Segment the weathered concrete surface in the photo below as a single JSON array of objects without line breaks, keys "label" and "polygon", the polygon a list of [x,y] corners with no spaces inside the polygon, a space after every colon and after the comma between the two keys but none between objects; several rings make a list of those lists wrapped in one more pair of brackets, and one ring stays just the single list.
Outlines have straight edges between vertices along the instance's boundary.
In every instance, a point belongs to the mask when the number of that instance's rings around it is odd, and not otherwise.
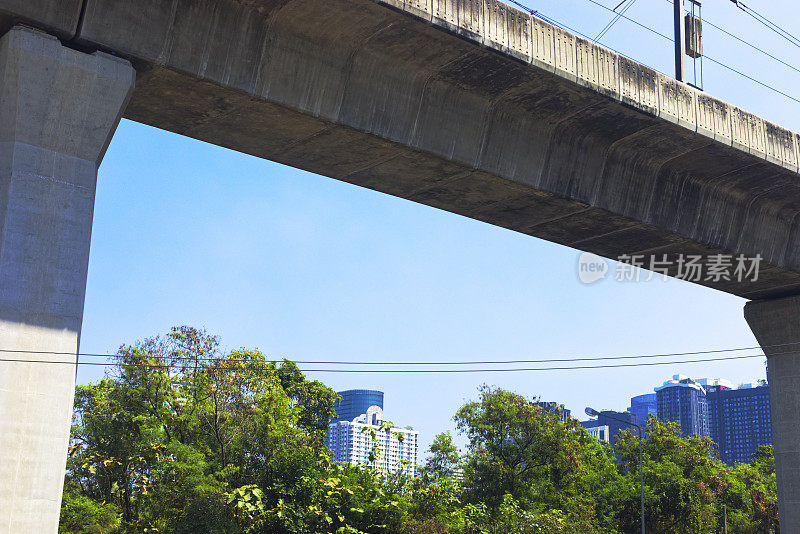
[{"label": "weathered concrete surface", "polygon": [[4,34],[16,24],[30,24],[67,40],[74,38],[77,32],[82,10],[83,0],[3,0],[0,4],[0,35]]},{"label": "weathered concrete surface", "polygon": [[[800,293],[798,136],[500,2],[484,0],[88,0],[73,41],[81,46],[111,51],[131,59],[139,73],[137,88],[125,116],[134,120],[612,258],[625,254],[663,255],[733,253],[760,254],[766,259],[758,282],[703,281],[711,287],[753,299]],[[14,14],[18,0],[0,0],[0,11]]]},{"label": "weathered concrete surface", "polygon": [[800,295],[767,301],[751,301],[745,307],[745,317],[768,358],[771,414],[777,478],[781,532],[796,532],[800,523],[800,386],[800,300]]},{"label": "weathered concrete surface", "polygon": [[[34,30],[16,27],[0,39],[0,356],[4,359],[74,361],[78,348],[83,309],[97,169],[133,88],[134,71],[128,62],[102,53],[88,55],[64,48],[56,38]],[[0,361],[0,534],[55,533],[57,529],[75,382],[75,365]],[[54,352],[20,354],[1,349]]]}]

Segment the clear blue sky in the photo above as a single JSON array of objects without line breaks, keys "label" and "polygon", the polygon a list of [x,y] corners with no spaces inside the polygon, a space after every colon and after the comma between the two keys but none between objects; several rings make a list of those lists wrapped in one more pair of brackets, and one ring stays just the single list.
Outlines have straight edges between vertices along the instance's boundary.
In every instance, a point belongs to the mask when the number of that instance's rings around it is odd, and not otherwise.
[{"label": "clear blue sky", "polygon": [[[272,357],[300,360],[496,360],[648,354],[750,346],[757,344],[742,317],[743,299],[677,280],[625,283],[608,280],[587,287],[575,275],[578,251],[420,205],[123,120],[100,169],[81,348],[82,352],[114,352],[119,345],[168,331],[172,325],[190,324],[220,335],[226,348],[257,347]],[[763,360],[621,369],[450,375],[313,374],[336,389],[373,388],[385,391],[387,418],[420,429],[425,448],[436,432],[452,429],[452,414],[483,382],[564,403],[578,415],[587,406],[625,410],[632,395],[648,392],[675,373],[724,377],[736,382],[764,376]],[[800,105],[706,62],[706,91],[794,130],[800,130]],[[800,75],[706,28],[705,52],[795,95]],[[800,49],[776,37],[725,0],[705,4],[704,16],[796,65]],[[663,72],[672,73],[672,44],[621,19],[606,37],[605,43]],[[528,6],[594,37],[612,15],[585,0],[527,0]],[[671,33],[671,12],[666,0],[640,0],[627,14],[666,33]],[[800,34],[800,16],[792,1],[751,2],[752,7]],[[79,382],[95,381],[101,374],[97,367],[79,370]],[[611,8],[616,0],[600,0]]]}]

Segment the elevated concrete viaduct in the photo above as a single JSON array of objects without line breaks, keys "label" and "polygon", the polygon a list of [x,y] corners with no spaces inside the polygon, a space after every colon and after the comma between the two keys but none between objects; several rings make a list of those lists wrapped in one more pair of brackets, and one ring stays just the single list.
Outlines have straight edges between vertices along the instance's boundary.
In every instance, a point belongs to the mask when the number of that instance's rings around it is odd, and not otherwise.
[{"label": "elevated concrete viaduct", "polygon": [[[9,0],[0,2],[0,202],[0,348],[74,352],[78,349],[96,168],[121,113],[133,120],[611,258],[634,254],[650,256],[729,253],[763,257],[758,281],[702,280],[702,284],[752,300],[746,317],[769,356],[782,527],[800,533],[800,409],[800,392],[795,379],[800,339],[800,196],[798,135],[495,0]],[[0,532],[56,532],[74,370],[49,374],[40,366],[4,362],[0,364]]]}]

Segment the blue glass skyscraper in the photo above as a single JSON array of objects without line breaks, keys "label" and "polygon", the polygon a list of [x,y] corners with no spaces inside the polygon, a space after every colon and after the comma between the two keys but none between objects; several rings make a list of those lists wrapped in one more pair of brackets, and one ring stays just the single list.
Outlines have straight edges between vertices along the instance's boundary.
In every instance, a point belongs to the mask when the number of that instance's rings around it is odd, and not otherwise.
[{"label": "blue glass skyscraper", "polygon": [[564,408],[564,406],[555,402],[539,401],[541,402],[536,403],[541,407],[547,412],[557,416],[563,421],[568,421],[571,417],[571,410]]},{"label": "blue glass skyscraper", "polygon": [[636,417],[636,421],[642,426],[646,425],[648,417],[652,414],[657,417],[658,413],[657,408],[657,393],[649,393],[632,397],[629,411]]},{"label": "blue glass skyscraper", "polygon": [[637,430],[628,423],[637,423],[634,415],[629,412],[621,412],[610,410],[601,410],[596,421],[596,426],[607,426],[609,429],[609,440],[612,446],[615,446],[619,432],[626,430],[630,430],[634,435],[638,435]]},{"label": "blue glass skyscraper", "polygon": [[708,410],[705,390],[700,384],[688,377],[681,375],[674,375],[673,379],[665,382],[662,386],[656,388],[658,419],[662,421],[672,421],[680,424],[682,436],[688,436],[696,434],[702,436],[710,436]]},{"label": "blue glass skyscraper", "polygon": [[730,465],[750,462],[759,445],[772,445],[769,387],[765,381],[760,384],[745,384],[734,390],[720,386],[710,386],[707,391],[709,410],[711,438],[717,444],[719,458]]},{"label": "blue glass skyscraper", "polygon": [[342,421],[351,421],[363,414],[367,413],[367,409],[371,406],[377,406],[384,409],[384,394],[382,391],[362,389],[354,389],[337,392],[341,397],[340,401],[334,404],[334,409],[337,415],[331,422]]}]

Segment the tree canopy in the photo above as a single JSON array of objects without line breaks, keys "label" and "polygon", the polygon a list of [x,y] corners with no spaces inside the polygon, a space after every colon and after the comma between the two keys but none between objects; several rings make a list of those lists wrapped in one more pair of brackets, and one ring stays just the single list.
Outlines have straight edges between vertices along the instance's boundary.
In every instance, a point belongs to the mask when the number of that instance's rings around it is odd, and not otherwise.
[{"label": "tree canopy", "polygon": [[[453,417],[457,428],[467,440],[466,450],[459,451],[449,433],[437,434],[417,478],[381,473],[370,467],[334,464],[323,442],[337,394],[323,383],[307,379],[291,361],[271,362],[261,351],[245,349],[223,352],[216,337],[189,327],[179,327],[166,335],[119,348],[112,370],[101,382],[76,387],[74,416],[59,532],[77,534],[191,533],[197,534],[333,533],[584,534],[625,534],[639,532],[639,438],[626,431],[619,436],[615,449],[592,437],[573,419],[564,420],[542,408],[537,399],[496,388],[480,387],[477,399],[462,406]],[[774,457],[770,447],[759,448],[751,463],[729,467],[715,458],[713,445],[707,438],[681,437],[678,425],[650,419],[644,441],[645,516],[649,533],[720,533],[725,505],[730,533],[776,533],[778,526]]]}]

